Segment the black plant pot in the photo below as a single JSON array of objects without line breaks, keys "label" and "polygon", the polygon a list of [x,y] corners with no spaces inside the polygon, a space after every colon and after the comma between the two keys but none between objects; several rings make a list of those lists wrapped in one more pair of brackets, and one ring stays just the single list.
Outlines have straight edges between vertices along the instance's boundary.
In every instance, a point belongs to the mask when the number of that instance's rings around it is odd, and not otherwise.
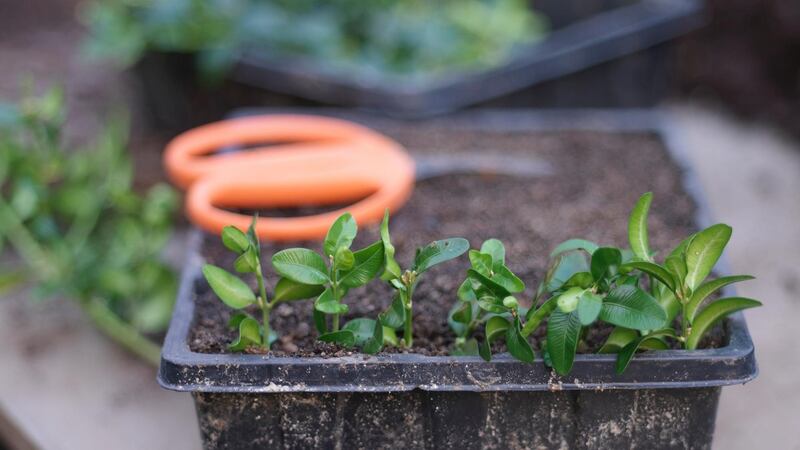
[{"label": "black plant pot", "polygon": [[[424,356],[412,354],[357,355],[342,357],[276,357],[240,354],[205,354],[189,351],[188,338],[194,319],[194,299],[206,285],[199,275],[201,234],[197,232],[188,258],[174,315],[164,345],[158,381],[166,389],[193,393],[205,448],[426,448],[476,449],[481,448],[662,448],[705,449],[711,446],[720,387],[751,381],[757,374],[753,345],[741,312],[725,321],[723,347],[693,351],[670,350],[638,354],[624,374],[616,375],[614,368],[615,355],[578,354],[571,375],[561,378],[545,366],[538,355],[536,364],[523,364],[502,353],[489,363],[477,357]],[[519,110],[512,112],[473,112],[438,120],[459,131],[466,128],[506,133],[576,130],[596,130],[615,133],[647,133],[658,137],[684,173],[684,187],[697,203],[697,225],[708,225],[707,208],[693,175],[675,144],[674,136],[657,113],[634,110],[622,112],[535,112]],[[372,124],[388,122],[347,112],[333,115]]]},{"label": "black plant pot", "polygon": [[539,0],[534,6],[549,18],[553,30],[544,40],[520,49],[511,60],[501,66],[478,71],[452,73],[418,82],[408,82],[404,77],[374,76],[332,71],[316,62],[304,59],[276,59],[257,51],[245,52],[224,83],[206,86],[196,80],[194,57],[190,54],[150,53],[133,69],[141,85],[141,96],[152,120],[157,126],[180,130],[221,117],[231,109],[244,106],[303,106],[322,104],[362,108],[392,116],[409,118],[435,115],[474,105],[494,107],[634,107],[651,106],[668,96],[674,84],[673,39],[699,27],[704,21],[703,0]]}]

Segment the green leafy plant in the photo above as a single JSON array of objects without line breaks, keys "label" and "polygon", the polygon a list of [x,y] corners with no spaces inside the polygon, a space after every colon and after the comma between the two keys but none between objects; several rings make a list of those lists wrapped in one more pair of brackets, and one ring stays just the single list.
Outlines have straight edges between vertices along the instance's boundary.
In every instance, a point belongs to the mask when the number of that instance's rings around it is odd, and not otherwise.
[{"label": "green leafy plant", "polygon": [[[639,199],[631,214],[629,224],[629,241],[634,257],[620,268],[623,272],[645,274],[649,279],[650,290],[665,312],[666,318],[662,326],[635,330],[615,329],[601,351],[618,353],[617,372],[623,372],[639,349],[666,348],[665,339],[675,340],[681,348],[692,350],[697,348],[703,337],[713,325],[734,312],[762,305],[758,300],[741,297],[728,297],[709,301],[717,290],[734,283],[754,278],[748,275],[739,275],[708,279],[731,237],[732,228],[724,224],[716,224],[687,237],[658,264],[649,245],[647,223],[652,194],[646,193]],[[680,326],[672,326],[677,317]]]},{"label": "green leafy plant", "polygon": [[[652,197],[649,193],[642,196],[630,216],[629,225],[630,250],[603,246],[584,239],[572,239],[559,244],[551,254],[551,262],[530,309],[523,311],[513,294],[524,291],[524,284],[505,268],[503,245],[497,240],[488,240],[479,251],[470,251],[471,268],[459,291],[459,302],[450,313],[450,323],[458,337],[456,354],[479,354],[486,360],[491,359],[491,342],[504,338],[510,354],[521,361],[533,362],[534,354],[526,338],[546,320],[547,325],[546,340],[543,346],[545,361],[561,375],[569,373],[586,327],[602,322],[616,326],[600,351],[618,354],[617,371],[622,373],[637,350],[657,350],[669,348],[666,339],[675,339],[684,349],[694,349],[712,325],[733,312],[760,305],[759,301],[738,297],[719,299],[702,308],[703,303],[717,290],[731,283],[753,278],[745,275],[727,277],[706,281],[730,237],[731,228],[723,224],[714,225],[687,238],[658,265],[649,247],[646,221]],[[484,324],[484,340],[480,343],[467,338],[479,324]],[[680,330],[670,326],[680,313]]]},{"label": "green leafy plant", "polygon": [[[313,320],[316,328],[321,334],[319,339],[326,342],[332,342],[347,346],[360,346],[365,353],[374,353],[380,350],[384,343],[397,344],[393,329],[384,329],[377,320],[365,318],[352,320],[340,328],[340,316],[348,311],[348,306],[343,303],[343,299],[350,289],[366,285],[383,271],[385,262],[383,241],[379,240],[364,248],[354,252],[351,247],[358,230],[356,220],[348,213],[344,213],[332,224],[323,242],[323,256],[306,248],[290,248],[277,253],[271,258],[274,269],[285,278],[297,283],[318,287],[322,290],[315,300]],[[328,323],[327,316],[331,316],[331,324]]]},{"label": "green leafy plant", "polygon": [[516,45],[540,39],[547,29],[545,18],[531,9],[525,0],[451,0],[432,2],[408,0],[131,0],[96,0],[83,7],[80,15],[89,28],[90,36],[86,46],[91,53],[109,57],[126,64],[133,64],[147,51],[196,53],[199,66],[205,73],[218,75],[229,69],[241,54],[254,51],[271,58],[305,58],[313,60],[327,69],[367,75],[402,75],[404,79],[456,70],[466,70],[493,66],[507,59]]},{"label": "green leafy plant", "polygon": [[[260,242],[255,231],[258,216],[254,216],[251,224],[246,233],[233,226],[224,226],[221,236],[222,244],[237,255],[234,265],[236,272],[253,274],[257,283],[256,293],[238,276],[214,265],[205,264],[202,269],[203,274],[210,287],[223,303],[239,312],[231,317],[228,325],[234,329],[238,329],[238,338],[228,347],[234,351],[241,351],[251,346],[258,346],[267,350],[278,337],[270,328],[270,314],[279,303],[297,301],[315,297],[323,293],[323,287],[312,283],[308,284],[284,277],[280,278],[275,286],[272,299],[268,299],[261,260]],[[243,310],[255,304],[261,311],[261,323]]]},{"label": "green leafy plant", "polygon": [[384,251],[385,267],[381,278],[389,283],[396,292],[389,309],[380,315],[380,322],[386,327],[394,330],[403,327],[403,335],[402,346],[410,348],[413,344],[413,296],[416,285],[420,281],[422,274],[434,266],[461,256],[469,249],[469,242],[462,238],[451,238],[432,242],[424,247],[417,249],[413,263],[410,269],[403,271],[394,257],[395,251],[394,247],[391,243],[389,232],[389,214],[387,209],[384,216],[380,231]]},{"label": "green leafy plant", "polygon": [[160,256],[172,233],[172,219],[177,206],[177,195],[165,184],[157,184],[142,195],[133,189],[132,165],[125,149],[127,133],[126,121],[116,114],[91,145],[69,148],[62,137],[66,116],[61,89],[53,88],[40,95],[29,94],[17,104],[0,104],[0,249],[5,243],[12,248],[23,264],[23,270],[2,270],[34,283],[36,295],[42,297],[58,295],[76,300],[96,326],[124,347],[156,365],[160,357],[160,347],[146,336],[163,332],[170,318],[177,287],[177,276]]}]

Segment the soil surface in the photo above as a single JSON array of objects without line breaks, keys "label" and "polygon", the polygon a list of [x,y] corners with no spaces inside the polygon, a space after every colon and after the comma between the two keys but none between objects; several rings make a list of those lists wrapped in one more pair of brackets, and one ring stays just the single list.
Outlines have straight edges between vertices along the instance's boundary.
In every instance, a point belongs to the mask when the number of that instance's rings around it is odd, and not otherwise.
[{"label": "soil surface", "polygon": [[[651,246],[666,252],[692,231],[696,206],[682,188],[681,173],[655,135],[643,134],[614,134],[598,132],[527,132],[499,133],[464,131],[450,133],[432,126],[382,130],[405,145],[416,157],[446,154],[463,159],[480,152],[482,158],[493,155],[550,165],[551,175],[515,176],[489,170],[467,175],[443,175],[418,182],[411,200],[391,218],[390,229],[398,260],[403,268],[411,263],[415,249],[433,240],[458,236],[467,238],[475,249],[487,238],[499,238],[507,245],[507,264],[527,285],[523,298],[530,300],[546,269],[550,249],[563,240],[579,237],[610,245],[627,246],[627,217],[638,196],[650,190],[655,194],[649,221]],[[414,300],[414,348],[402,351],[442,356],[450,351],[454,338],[446,319],[469,264],[466,256],[426,271],[417,288]],[[312,304],[311,300],[279,305],[273,313],[272,326],[281,337],[273,346],[273,355],[332,356],[354,352],[331,344],[318,342],[311,320]],[[190,348],[200,353],[224,353],[236,334],[226,326],[231,314],[202,280],[197,283],[195,322],[190,333]],[[391,302],[392,290],[377,279],[366,286],[351,291],[344,301],[351,307],[344,320],[360,317],[375,318]],[[207,261],[231,271],[234,255],[223,248],[216,236],[206,236],[202,251]],[[591,327],[580,350],[586,352],[598,349],[611,327]],[[320,251],[319,242],[265,243],[262,249],[264,261],[283,248],[301,246]],[[359,249],[379,239],[377,224],[362,227],[352,248]],[[298,211],[270,211],[268,215],[288,215],[314,210],[313,205]],[[545,327],[541,326],[531,341],[537,350]],[[268,287],[278,279],[267,263]],[[384,352],[401,351],[387,347]]]}]

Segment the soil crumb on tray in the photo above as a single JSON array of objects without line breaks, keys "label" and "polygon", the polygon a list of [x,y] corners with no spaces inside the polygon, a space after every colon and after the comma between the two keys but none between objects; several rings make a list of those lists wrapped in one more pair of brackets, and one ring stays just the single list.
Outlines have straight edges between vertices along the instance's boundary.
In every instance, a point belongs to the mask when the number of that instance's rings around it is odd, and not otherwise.
[{"label": "soil crumb on tray", "polygon": [[[449,155],[455,158],[475,154],[534,159],[551,167],[553,174],[529,177],[493,173],[445,175],[420,181],[408,203],[390,219],[390,229],[398,260],[404,268],[410,264],[416,248],[439,238],[466,237],[475,249],[487,238],[499,238],[506,244],[508,265],[527,284],[523,299],[530,300],[545,271],[550,250],[562,240],[579,237],[605,244],[626,246],[628,213],[642,192],[653,191],[654,199],[649,221],[651,244],[656,249],[671,248],[694,229],[695,204],[682,188],[681,173],[656,136],[648,134],[614,134],[599,132],[525,132],[501,133],[466,131],[450,131],[437,127],[411,126],[382,130],[405,145],[414,156]],[[414,348],[406,350],[385,347],[384,352],[406,351],[429,355],[447,355],[455,339],[445,320],[469,265],[466,256],[426,271],[414,297]],[[271,324],[281,338],[273,346],[273,354],[287,356],[339,356],[359,351],[317,341],[311,319],[313,304],[312,300],[280,304],[273,313]],[[226,326],[232,311],[220,302],[202,279],[195,290],[195,320],[189,337],[191,350],[206,353],[224,353],[237,334]],[[392,291],[386,283],[376,280],[366,286],[351,290],[343,301],[351,308],[342,322],[358,317],[375,318],[391,301]],[[208,262],[232,271],[233,255],[222,247],[217,236],[206,235],[202,252]],[[268,286],[274,286],[277,277],[268,261],[277,250],[300,246],[321,250],[320,242],[261,243]],[[361,226],[353,248],[359,249],[379,239],[378,225]],[[594,326],[586,337],[585,353],[598,349],[610,329]],[[531,343],[538,349],[541,335],[534,335]]]}]

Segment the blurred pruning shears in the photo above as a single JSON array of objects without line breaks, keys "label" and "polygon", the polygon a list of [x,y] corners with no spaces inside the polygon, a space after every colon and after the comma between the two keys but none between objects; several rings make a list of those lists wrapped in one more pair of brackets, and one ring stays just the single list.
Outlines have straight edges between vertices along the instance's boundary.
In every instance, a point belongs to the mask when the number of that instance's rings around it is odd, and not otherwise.
[{"label": "blurred pruning shears", "polygon": [[[385,136],[355,123],[333,118],[307,115],[263,115],[241,117],[209,124],[185,132],[171,141],[165,151],[164,162],[169,176],[176,185],[187,190],[186,207],[188,219],[208,232],[219,233],[225,225],[233,225],[243,230],[249,226],[251,218],[225,209],[242,208],[252,209],[354,203],[338,210],[309,216],[281,218],[268,217],[259,219],[256,230],[259,237],[279,241],[323,238],[332,222],[342,213],[350,212],[359,223],[378,222],[387,208],[396,212],[412,194],[415,178],[415,163],[401,145]],[[483,171],[517,174],[539,175],[549,173],[549,167],[537,161],[528,159],[473,156],[431,157],[418,163],[418,175],[424,178],[457,172]],[[223,150],[237,147],[235,152]]]}]

